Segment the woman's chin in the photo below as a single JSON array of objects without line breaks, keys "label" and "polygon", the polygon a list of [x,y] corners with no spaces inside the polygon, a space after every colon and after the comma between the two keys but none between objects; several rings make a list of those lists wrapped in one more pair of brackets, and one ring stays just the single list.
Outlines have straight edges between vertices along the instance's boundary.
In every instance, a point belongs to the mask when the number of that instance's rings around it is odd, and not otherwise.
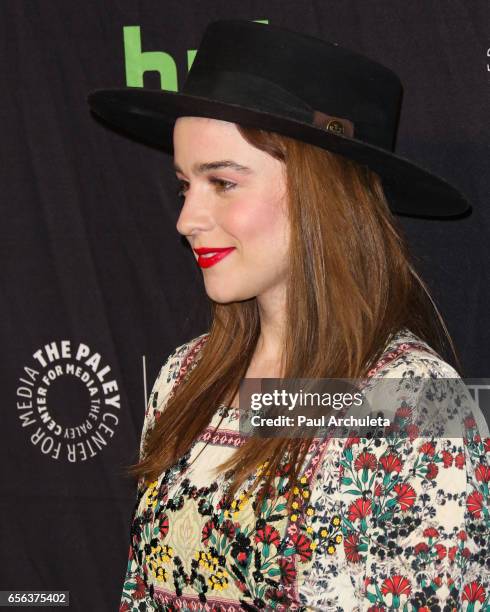
[{"label": "woman's chin", "polygon": [[210,299],[217,303],[224,304],[233,302],[242,301],[254,296],[244,295],[238,290],[234,290],[231,286],[226,287],[222,287],[212,286],[205,284],[206,293]]}]

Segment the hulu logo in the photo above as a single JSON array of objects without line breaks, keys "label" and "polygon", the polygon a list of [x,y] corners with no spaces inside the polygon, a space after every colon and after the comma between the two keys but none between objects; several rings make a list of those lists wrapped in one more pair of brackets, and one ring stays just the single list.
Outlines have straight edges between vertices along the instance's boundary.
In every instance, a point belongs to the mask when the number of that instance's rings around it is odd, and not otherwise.
[{"label": "hulu logo", "polygon": [[[175,60],[168,52],[160,51],[143,51],[142,47],[141,30],[139,26],[123,26],[123,33],[124,47],[126,82],[126,86],[139,87],[144,87],[144,74],[147,72],[157,72],[160,76],[161,88],[165,90],[178,92],[178,83],[177,68]],[[192,66],[197,50],[193,49],[187,51],[187,71]],[[263,20],[254,20],[260,23],[268,24],[268,19]]]}]

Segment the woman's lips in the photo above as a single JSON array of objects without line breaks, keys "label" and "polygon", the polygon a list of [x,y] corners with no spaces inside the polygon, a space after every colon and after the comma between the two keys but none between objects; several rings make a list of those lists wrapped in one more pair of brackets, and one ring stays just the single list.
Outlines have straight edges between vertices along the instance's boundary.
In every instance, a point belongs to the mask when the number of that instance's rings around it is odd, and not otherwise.
[{"label": "woman's lips", "polygon": [[231,252],[236,248],[234,247],[217,248],[209,247],[202,247],[194,249],[195,252],[198,256],[198,265],[202,268],[207,268],[212,266],[219,262]]}]

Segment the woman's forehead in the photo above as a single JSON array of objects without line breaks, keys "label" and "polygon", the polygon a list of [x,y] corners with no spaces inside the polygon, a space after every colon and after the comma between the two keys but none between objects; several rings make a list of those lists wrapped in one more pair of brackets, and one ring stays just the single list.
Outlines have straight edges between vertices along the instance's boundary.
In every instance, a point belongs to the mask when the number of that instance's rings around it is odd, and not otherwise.
[{"label": "woman's forehead", "polygon": [[231,131],[235,130],[238,131],[235,123],[213,118],[194,116],[182,116],[177,118],[174,127],[174,131],[184,127],[193,127],[197,125],[202,129],[214,129],[222,131],[225,130]]},{"label": "woman's forehead", "polygon": [[192,157],[211,154],[220,156],[239,155],[255,158],[265,154],[252,146],[243,136],[235,123],[208,118],[184,116],[177,119],[174,128],[173,138],[174,142],[174,158],[177,162],[180,157]]}]

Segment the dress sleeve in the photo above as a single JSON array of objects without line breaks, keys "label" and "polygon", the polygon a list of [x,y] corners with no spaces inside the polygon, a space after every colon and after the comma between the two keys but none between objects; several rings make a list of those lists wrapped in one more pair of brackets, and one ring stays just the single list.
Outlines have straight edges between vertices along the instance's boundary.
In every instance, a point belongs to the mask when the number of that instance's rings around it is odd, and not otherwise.
[{"label": "dress sleeve", "polygon": [[[490,561],[487,550],[490,539],[489,488],[490,474],[490,436],[482,414],[464,383],[451,368],[454,377],[449,378],[445,362],[440,368],[435,358],[430,367],[425,364],[424,385],[397,406],[394,431],[383,439],[352,438],[347,440],[341,455],[339,494],[346,561],[362,611],[377,612],[392,610],[414,611],[459,610],[470,612],[490,609]],[[419,428],[419,417],[426,423],[433,414],[431,434]]]},{"label": "dress sleeve", "polygon": [[[143,456],[144,446],[147,435],[163,412],[175,383],[186,367],[186,362],[201,343],[207,334],[204,334],[176,348],[161,368],[157,376],[148,399],[141,435],[139,455],[141,461]],[[137,493],[131,521],[131,528],[128,560],[121,598],[119,612],[137,612],[156,609],[148,592],[146,581],[142,571],[141,566],[135,552],[133,538],[133,527],[136,521],[140,520],[137,514],[141,499],[147,488],[142,477],[137,484]]]}]

